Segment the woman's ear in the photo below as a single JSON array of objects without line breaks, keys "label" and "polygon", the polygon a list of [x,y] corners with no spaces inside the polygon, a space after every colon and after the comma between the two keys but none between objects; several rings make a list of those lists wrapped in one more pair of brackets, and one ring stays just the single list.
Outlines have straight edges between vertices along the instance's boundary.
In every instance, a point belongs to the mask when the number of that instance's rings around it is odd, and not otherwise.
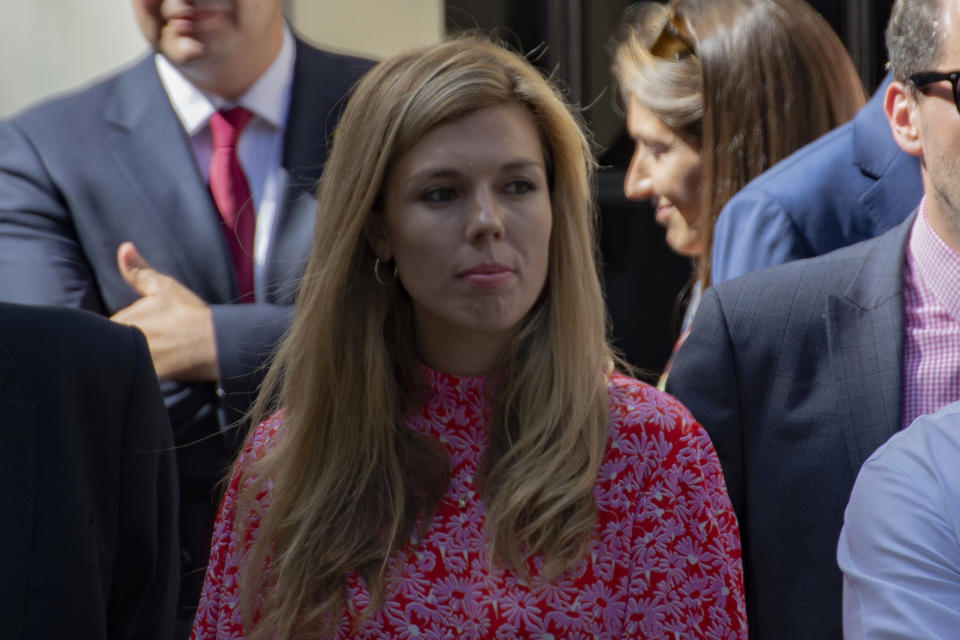
[{"label": "woman's ear", "polygon": [[372,211],[368,216],[364,226],[364,234],[368,244],[374,254],[383,263],[389,262],[392,258],[392,252],[387,237],[385,216],[380,212],[376,211]]},{"label": "woman's ear", "polygon": [[888,86],[884,99],[884,108],[894,140],[903,151],[911,155],[920,156],[922,149],[917,121],[919,116],[917,100],[909,88],[899,81],[892,81]]}]

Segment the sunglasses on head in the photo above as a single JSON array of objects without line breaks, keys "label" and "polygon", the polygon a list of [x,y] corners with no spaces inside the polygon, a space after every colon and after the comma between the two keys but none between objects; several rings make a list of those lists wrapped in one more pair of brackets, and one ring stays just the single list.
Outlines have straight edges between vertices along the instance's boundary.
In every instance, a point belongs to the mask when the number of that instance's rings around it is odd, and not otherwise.
[{"label": "sunglasses on head", "polygon": [[668,12],[664,23],[650,48],[650,53],[656,57],[668,60],[677,60],[688,55],[694,55],[694,42],[682,19],[672,6]]}]

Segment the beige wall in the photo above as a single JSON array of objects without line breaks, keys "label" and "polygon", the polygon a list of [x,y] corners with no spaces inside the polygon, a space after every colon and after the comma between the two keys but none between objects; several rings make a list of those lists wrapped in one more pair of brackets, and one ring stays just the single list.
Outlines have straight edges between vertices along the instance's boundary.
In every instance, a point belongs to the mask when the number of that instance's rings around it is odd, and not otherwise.
[{"label": "beige wall", "polygon": [[[0,29],[0,117],[5,117],[42,98],[80,86],[136,58],[145,51],[145,45],[136,26],[129,0],[4,0]],[[283,0],[287,14],[297,31],[312,42],[338,50],[379,58],[413,46],[438,40],[443,32],[442,0]]]},{"label": "beige wall", "polygon": [[0,27],[0,117],[8,115],[41,98],[76,87],[135,57],[146,48],[137,28],[129,0],[4,0]]},{"label": "beige wall", "polygon": [[379,59],[411,47],[438,41],[444,33],[443,1],[436,0],[287,0],[288,14],[300,33],[309,40],[343,52],[355,53]]}]

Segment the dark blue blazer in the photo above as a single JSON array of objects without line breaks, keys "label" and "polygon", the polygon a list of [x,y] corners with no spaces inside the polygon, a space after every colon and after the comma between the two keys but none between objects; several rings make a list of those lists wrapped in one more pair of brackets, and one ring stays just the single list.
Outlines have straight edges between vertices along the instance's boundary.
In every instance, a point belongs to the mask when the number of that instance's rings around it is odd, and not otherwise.
[{"label": "dark blue blazer", "polygon": [[232,462],[237,436],[224,427],[240,419],[251,403],[269,355],[288,324],[298,283],[310,249],[317,207],[312,194],[328,153],[328,145],[340,111],[357,78],[370,66],[370,61],[324,52],[297,41],[292,92],[282,157],[287,184],[265,268],[267,288],[258,292],[258,304],[237,304],[238,290],[216,207],[192,155],[187,136],[164,91],[151,56],[81,92],[44,103],[0,124],[0,301],[76,307],[108,316],[136,301],[137,295],[122,279],[116,263],[117,246],[131,240],[155,269],[180,281],[211,306],[214,321],[221,384],[161,384],[175,437],[184,503],[195,502],[195,507],[183,506],[185,568],[200,589],[216,499],[210,492]]},{"label": "dark blue blazer", "polygon": [[139,331],[79,311],[0,304],[0,547],[3,551],[3,567],[0,571],[0,638],[15,640],[23,638],[146,639],[169,640],[173,633],[178,580],[177,481],[172,435],[146,343]]},{"label": "dark blue blazer", "polygon": [[841,640],[842,577],[834,559],[845,507],[858,471],[865,459],[901,426],[904,324],[901,288],[905,248],[913,216],[882,236],[819,257],[792,262],[715,285],[705,292],[688,337],[676,357],[666,389],[684,403],[707,430],[717,450],[741,532],[750,635],[753,640]]},{"label": "dark blue blazer", "polygon": [[893,139],[883,108],[884,93],[890,80],[889,75],[876,93],[853,119],[798,150],[753,180],[727,203],[716,223],[712,248],[712,283],[718,283],[752,271],[797,259],[820,255],[881,234],[902,221],[917,205],[923,193],[918,159],[900,150]]}]

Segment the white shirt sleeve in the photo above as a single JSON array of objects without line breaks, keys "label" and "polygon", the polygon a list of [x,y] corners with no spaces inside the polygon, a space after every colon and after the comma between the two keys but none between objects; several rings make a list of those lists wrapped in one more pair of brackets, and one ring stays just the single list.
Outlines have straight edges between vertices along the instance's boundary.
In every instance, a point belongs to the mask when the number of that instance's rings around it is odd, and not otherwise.
[{"label": "white shirt sleeve", "polygon": [[860,471],[845,514],[845,523],[838,545],[838,562],[844,574],[843,601],[844,639],[921,639],[960,638],[960,542],[957,525],[960,509],[960,405],[955,404],[932,416],[921,417],[908,429],[894,436],[871,456]]}]

